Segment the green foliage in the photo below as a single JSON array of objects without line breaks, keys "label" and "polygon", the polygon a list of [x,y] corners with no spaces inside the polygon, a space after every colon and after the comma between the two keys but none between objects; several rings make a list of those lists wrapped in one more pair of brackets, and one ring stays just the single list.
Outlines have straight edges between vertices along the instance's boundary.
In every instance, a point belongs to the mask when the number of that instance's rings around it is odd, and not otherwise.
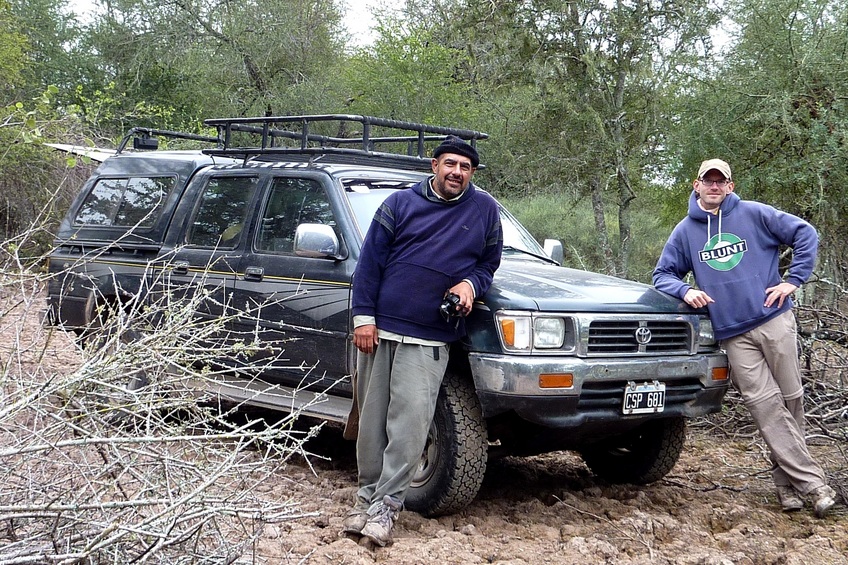
[{"label": "green foliage", "polygon": [[383,116],[401,120],[469,128],[477,121],[476,100],[465,73],[469,61],[466,53],[459,49],[438,43],[431,32],[424,27],[393,21],[381,25],[379,37],[373,46],[360,49],[346,62],[340,85],[346,95],[348,111],[358,114]]},{"label": "green foliage", "polygon": [[343,52],[340,37],[340,13],[334,2],[323,0],[271,0],[259,4],[244,0],[222,3],[208,1],[169,3],[154,1],[116,0],[93,27],[88,42],[101,56],[116,90],[125,100],[117,109],[127,114],[138,110],[142,102],[152,114],[172,113],[174,121],[192,124],[209,116],[282,114],[295,111],[304,106],[304,98],[296,95],[298,86],[322,76],[333,67]]},{"label": "green foliage", "polygon": [[832,276],[848,267],[848,251],[842,242],[848,226],[848,117],[844,93],[848,90],[848,65],[844,55],[848,46],[848,30],[845,26],[848,10],[844,3],[822,0],[796,2],[755,0],[740,0],[729,5],[740,26],[739,41],[730,52],[721,72],[700,82],[693,98],[681,100],[681,124],[669,148],[681,156],[679,178],[688,175],[690,182],[701,159],[715,157],[725,158],[732,166],[737,191],[742,197],[766,202],[810,220],[821,232],[820,263]]},{"label": "green foliage", "polygon": [[[469,83],[476,92],[483,92],[483,126],[495,139],[485,178],[497,194],[568,194],[572,198],[592,198],[593,231],[606,259],[605,270],[627,275],[633,226],[632,207],[661,158],[668,125],[664,114],[677,90],[674,83],[696,56],[711,24],[718,20],[713,8],[703,0],[673,6],[657,1],[641,2],[582,0],[566,3],[547,0],[531,0],[519,3],[493,3],[486,0],[467,0],[461,11],[447,0],[412,0],[410,12],[427,25],[436,41],[470,54]],[[604,219],[615,216],[617,224],[608,224]]]},{"label": "green foliage", "polygon": [[0,93],[3,93],[0,103],[6,104],[12,101],[15,95],[14,89],[23,83],[23,71],[27,62],[26,51],[28,44],[26,37],[17,31],[19,24],[11,11],[9,3],[5,0],[0,0]]},{"label": "green foliage", "polygon": [[15,102],[0,109],[0,224],[2,228],[2,240],[11,244],[16,254],[35,259],[53,244],[52,232],[69,205],[72,197],[90,170],[79,171],[75,169],[77,162],[45,146],[45,142],[58,140],[69,141],[73,132],[80,128],[73,116],[61,116],[56,113],[54,97],[60,92],[56,86],[50,86],[42,94],[27,102]]},{"label": "green foliage", "polygon": [[[605,273],[605,259],[597,242],[591,203],[584,199],[576,201],[566,194],[554,195],[537,195],[519,198],[502,198],[501,202],[514,214],[540,243],[549,238],[561,240],[564,250],[564,266]],[[665,227],[655,212],[657,203],[653,201],[641,202],[634,213],[634,244],[631,251],[631,279],[650,283],[652,272],[670,230]],[[617,220],[615,216],[608,216],[607,221],[611,230],[617,230]]]},{"label": "green foliage", "polygon": [[200,130],[202,120],[190,114],[181,113],[175,108],[161,101],[143,99],[132,103],[132,98],[125,92],[119,90],[115,82],[109,82],[102,87],[89,93],[81,86],[76,87],[76,104],[70,108],[78,111],[87,123],[93,127],[106,128],[116,138],[133,127],[146,127],[195,132]]},{"label": "green foliage", "polygon": [[76,85],[100,81],[96,67],[95,54],[82,46],[81,39],[85,37],[83,29],[74,17],[65,12],[66,0],[10,0],[11,12],[15,15],[16,31],[27,38],[25,53],[28,62],[23,72],[24,82],[23,91],[17,100],[24,100],[35,97],[52,85],[60,88],[53,98],[60,104],[72,103],[71,96]]}]

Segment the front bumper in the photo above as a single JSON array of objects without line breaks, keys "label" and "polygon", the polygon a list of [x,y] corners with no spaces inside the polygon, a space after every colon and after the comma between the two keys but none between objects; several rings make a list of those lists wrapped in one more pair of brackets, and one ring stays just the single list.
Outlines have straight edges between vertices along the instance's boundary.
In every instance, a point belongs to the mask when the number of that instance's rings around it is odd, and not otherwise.
[{"label": "front bumper", "polygon": [[[485,418],[490,418],[511,411],[524,421],[550,428],[573,428],[586,425],[643,421],[648,418],[677,416],[694,417],[719,411],[728,385],[728,379],[713,379],[714,373],[726,376],[727,360],[725,354],[717,352],[684,356],[623,358],[536,357],[471,353],[468,357]],[[666,383],[665,409],[659,414],[626,415],[621,412],[624,390],[628,382],[655,381]],[[572,374],[573,386],[566,388],[541,388],[539,376],[543,374]]]}]

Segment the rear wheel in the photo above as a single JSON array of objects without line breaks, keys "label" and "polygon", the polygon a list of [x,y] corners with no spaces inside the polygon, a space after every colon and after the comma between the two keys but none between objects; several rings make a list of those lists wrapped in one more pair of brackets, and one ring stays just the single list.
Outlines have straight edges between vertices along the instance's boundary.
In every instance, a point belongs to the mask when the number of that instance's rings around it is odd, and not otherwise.
[{"label": "rear wheel", "polygon": [[653,419],[627,433],[604,441],[581,450],[581,454],[587,465],[596,476],[613,483],[623,483],[646,484],[659,480],[671,471],[679,458],[685,442],[686,431],[685,418]]},{"label": "rear wheel", "polygon": [[133,326],[139,325],[120,318],[121,315],[113,310],[95,319],[86,333],[84,346],[94,355],[100,355],[104,360],[113,358],[122,365],[123,370],[124,388],[128,391],[136,391],[150,384],[146,359],[139,359],[137,355],[126,355],[125,351],[144,338],[144,330]]},{"label": "rear wheel", "polygon": [[103,389],[104,401],[104,409],[108,414],[108,420],[114,424],[124,425],[136,419],[143,419],[137,413],[142,413],[148,408],[140,404],[139,393],[151,384],[151,372],[150,360],[142,347],[138,343],[146,337],[144,321],[139,316],[131,317],[132,312],[126,305],[122,305],[116,301],[108,301],[99,306],[84,336],[84,346],[98,365],[100,378],[108,385]]},{"label": "rear wheel", "polygon": [[449,371],[442,384],[426,445],[417,471],[405,501],[407,508],[428,517],[452,513],[465,507],[474,500],[482,483],[486,467],[488,446],[486,427],[479,401],[472,383]]}]

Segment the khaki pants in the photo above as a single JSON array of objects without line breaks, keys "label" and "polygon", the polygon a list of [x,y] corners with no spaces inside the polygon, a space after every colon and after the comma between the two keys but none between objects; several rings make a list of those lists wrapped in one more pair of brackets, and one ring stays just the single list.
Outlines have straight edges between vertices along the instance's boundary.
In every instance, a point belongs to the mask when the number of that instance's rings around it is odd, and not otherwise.
[{"label": "khaki pants", "polygon": [[382,500],[385,494],[403,503],[421,459],[448,359],[448,346],[437,347],[407,344],[381,339],[375,353],[368,355],[359,353],[357,360],[357,398],[359,405],[359,424],[357,440],[358,489],[356,507],[365,510],[373,503]]},{"label": "khaki pants", "polygon": [[740,393],[770,451],[773,479],[777,486],[791,486],[804,495],[826,483],[824,471],[812,458],[806,445],[804,431],[803,391],[797,350],[795,317],[791,310],[750,331],[722,342],[728,356],[731,380]]}]

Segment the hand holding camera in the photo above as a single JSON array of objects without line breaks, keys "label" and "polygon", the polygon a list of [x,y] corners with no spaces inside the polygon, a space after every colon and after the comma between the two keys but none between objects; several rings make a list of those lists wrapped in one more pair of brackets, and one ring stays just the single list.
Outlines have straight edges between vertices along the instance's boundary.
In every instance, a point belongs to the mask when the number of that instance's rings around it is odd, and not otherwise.
[{"label": "hand holding camera", "polygon": [[448,323],[452,317],[459,317],[464,315],[461,304],[461,299],[459,295],[450,292],[444,297],[440,307],[440,313],[443,319]]}]

